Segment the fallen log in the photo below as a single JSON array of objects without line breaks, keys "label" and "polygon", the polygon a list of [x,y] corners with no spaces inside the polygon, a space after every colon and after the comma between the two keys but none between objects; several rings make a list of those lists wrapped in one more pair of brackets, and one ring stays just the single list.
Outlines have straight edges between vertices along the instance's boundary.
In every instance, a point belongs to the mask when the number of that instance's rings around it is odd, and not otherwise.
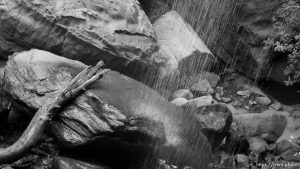
[{"label": "fallen log", "polygon": [[12,145],[6,148],[0,149],[0,164],[16,161],[20,158],[33,147],[38,143],[45,129],[48,122],[52,120],[55,115],[61,107],[64,104],[71,99],[79,95],[81,92],[86,91],[86,88],[102,77],[110,70],[108,69],[101,69],[104,64],[101,60],[96,66],[92,67],[90,66],[86,68],[73,79],[69,85],[62,89],[41,108],[37,112],[31,121],[27,128],[23,133],[21,137]]}]

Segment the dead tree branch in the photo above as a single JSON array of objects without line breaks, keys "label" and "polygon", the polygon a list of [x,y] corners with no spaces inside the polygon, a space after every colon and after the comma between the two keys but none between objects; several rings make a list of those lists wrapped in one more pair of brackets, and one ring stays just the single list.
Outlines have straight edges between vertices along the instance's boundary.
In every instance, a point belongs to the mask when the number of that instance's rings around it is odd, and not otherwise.
[{"label": "dead tree branch", "polygon": [[78,96],[82,92],[86,90],[86,88],[102,77],[110,70],[108,69],[101,70],[101,68],[104,64],[101,60],[97,65],[93,67],[89,66],[80,73],[71,81],[69,85],[62,89],[41,108],[37,112],[31,121],[27,128],[23,133],[21,137],[12,145],[6,148],[0,149],[0,164],[11,162],[15,161],[22,157],[33,147],[38,143],[45,129],[48,122],[51,121],[61,107],[61,105],[65,103],[69,100]]}]

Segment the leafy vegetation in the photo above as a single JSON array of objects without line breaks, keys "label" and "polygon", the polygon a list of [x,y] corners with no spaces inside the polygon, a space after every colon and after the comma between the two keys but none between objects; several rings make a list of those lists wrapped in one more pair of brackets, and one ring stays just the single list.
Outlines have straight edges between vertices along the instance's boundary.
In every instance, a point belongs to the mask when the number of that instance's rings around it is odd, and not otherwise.
[{"label": "leafy vegetation", "polygon": [[284,73],[287,77],[287,80],[285,81],[286,85],[292,85],[300,81],[300,0],[283,0],[282,6],[275,12],[274,21],[274,29],[278,32],[278,36],[274,37],[269,37],[265,42],[266,47],[273,49],[273,51],[281,53],[283,56],[287,57],[288,61],[288,65],[284,71]]}]

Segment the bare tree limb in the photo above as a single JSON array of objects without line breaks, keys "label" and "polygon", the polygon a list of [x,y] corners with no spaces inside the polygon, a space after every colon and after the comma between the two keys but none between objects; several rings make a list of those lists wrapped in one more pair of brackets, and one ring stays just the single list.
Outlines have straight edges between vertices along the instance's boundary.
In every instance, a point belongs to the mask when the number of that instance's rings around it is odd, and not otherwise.
[{"label": "bare tree limb", "polygon": [[69,100],[78,96],[82,92],[86,90],[86,88],[102,77],[110,70],[108,69],[101,70],[101,68],[104,64],[101,60],[96,66],[92,67],[90,66],[86,68],[81,72],[71,81],[69,85],[62,89],[41,108],[39,109],[22,135],[14,144],[6,148],[0,149],[0,164],[11,162],[15,161],[22,157],[27,152],[38,143],[45,129],[48,122],[52,120],[52,119],[61,107],[61,105],[65,103]]}]

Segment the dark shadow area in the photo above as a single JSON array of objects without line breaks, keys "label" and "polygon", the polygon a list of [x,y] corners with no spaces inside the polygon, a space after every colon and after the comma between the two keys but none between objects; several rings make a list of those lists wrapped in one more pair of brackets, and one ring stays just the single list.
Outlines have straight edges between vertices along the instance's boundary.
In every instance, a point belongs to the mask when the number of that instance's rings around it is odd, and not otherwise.
[{"label": "dark shadow area", "polygon": [[283,104],[287,105],[291,105],[300,104],[300,83],[296,84],[295,84],[292,86],[286,86],[284,83],[272,80],[265,80],[267,81],[263,81],[259,84],[262,90],[268,95],[277,100]]}]

